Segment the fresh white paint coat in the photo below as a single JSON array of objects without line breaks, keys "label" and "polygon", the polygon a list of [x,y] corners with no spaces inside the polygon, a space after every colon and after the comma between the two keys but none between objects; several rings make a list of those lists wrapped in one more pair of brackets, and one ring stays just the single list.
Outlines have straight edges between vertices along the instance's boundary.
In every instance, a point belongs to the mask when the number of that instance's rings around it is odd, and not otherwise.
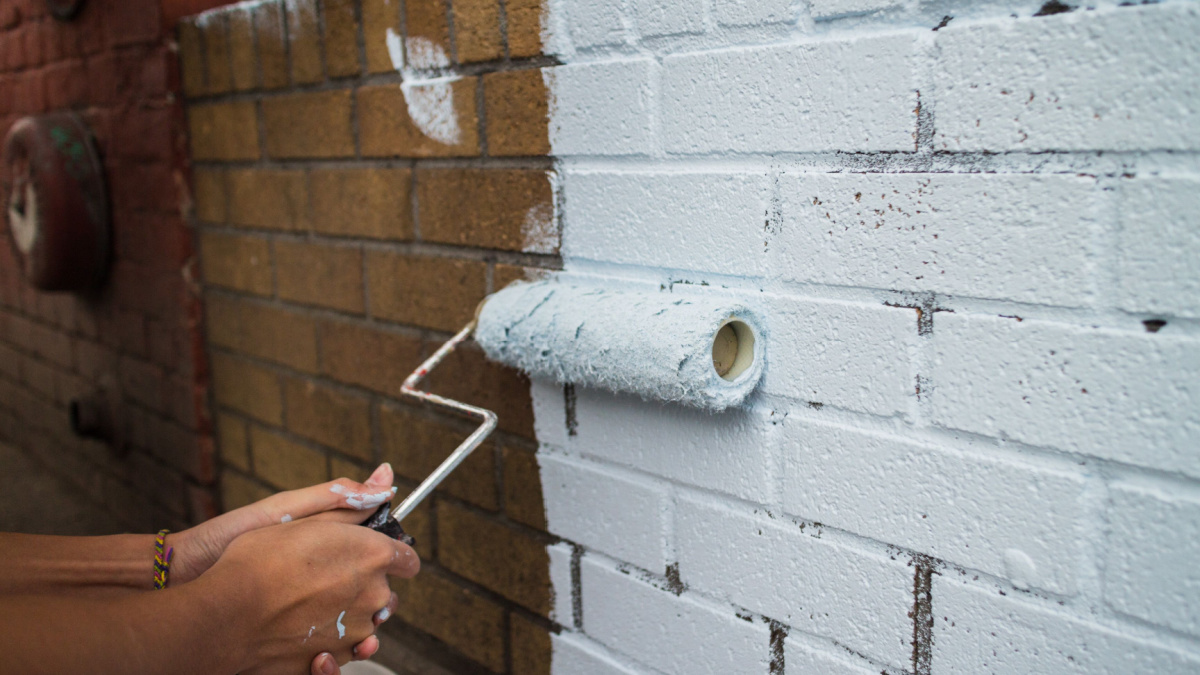
[{"label": "fresh white paint coat", "polygon": [[[1200,673],[1200,250],[1200,2],[1180,0],[1126,7],[1109,0],[1067,12],[1037,17],[1038,2],[926,3],[874,0],[724,2],[548,0],[543,40],[560,64],[546,69],[564,283],[613,288],[640,286],[671,300],[716,296],[756,308],[768,337],[763,385],[741,407],[715,415],[581,387],[571,397],[549,379],[532,383],[548,529],[563,540],[550,547],[554,618],[565,630],[552,638],[554,673],[1133,673]],[[914,569],[931,569],[932,630],[922,634],[914,659]]]}]

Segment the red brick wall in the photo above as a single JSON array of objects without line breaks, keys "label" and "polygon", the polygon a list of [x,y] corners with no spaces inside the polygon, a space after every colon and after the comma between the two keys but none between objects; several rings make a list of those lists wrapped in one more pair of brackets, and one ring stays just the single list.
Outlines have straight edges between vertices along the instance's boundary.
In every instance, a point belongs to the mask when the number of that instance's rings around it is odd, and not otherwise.
[{"label": "red brick wall", "polygon": [[[378,461],[393,463],[402,493],[412,489],[471,431],[470,423],[398,399],[399,385],[421,360],[470,319],[480,298],[532,270],[560,267],[556,241],[526,245],[529,214],[552,217],[553,186],[541,65],[537,4],[508,0],[506,20],[500,0],[361,0],[297,0],[226,8],[180,23],[179,42],[188,116],[218,439],[225,465],[221,487],[226,509],[278,491],[342,475],[362,480]],[[416,537],[424,568],[417,580],[396,583],[402,605],[383,631],[447,660],[457,672],[548,673],[551,592],[544,515],[528,380],[495,365],[469,344],[432,374],[429,390],[498,411],[501,428],[404,524]],[[410,117],[385,40],[389,29],[400,35],[420,35],[453,55],[453,95],[461,136],[449,145],[424,135]]]},{"label": "red brick wall", "polygon": [[[23,280],[7,235],[0,244],[0,438],[16,445],[77,484],[88,496],[136,529],[147,530],[203,519],[215,510],[211,487],[216,477],[209,418],[199,299],[195,284],[192,237],[184,214],[190,205],[184,168],[183,112],[174,93],[178,76],[169,35],[163,27],[157,0],[92,1],[68,24],[49,17],[41,0],[9,1],[0,5],[0,129],[6,130],[21,116],[68,108],[80,112],[96,135],[110,194],[114,247],[110,278],[102,291],[85,295],[37,292]],[[102,443],[75,438],[68,429],[67,403],[74,397],[91,392],[100,385],[119,391],[123,420],[132,448],[127,456],[117,457]]]}]

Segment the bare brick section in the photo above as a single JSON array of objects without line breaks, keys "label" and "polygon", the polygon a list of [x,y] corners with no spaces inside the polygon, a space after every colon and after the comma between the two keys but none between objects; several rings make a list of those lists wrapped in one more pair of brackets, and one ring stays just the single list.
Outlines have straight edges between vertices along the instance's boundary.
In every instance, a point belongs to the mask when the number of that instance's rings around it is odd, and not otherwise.
[{"label": "bare brick section", "polygon": [[355,152],[351,118],[351,95],[348,90],[297,94],[268,99],[262,102],[267,152],[272,158],[327,158],[352,156]]},{"label": "bare brick section", "polygon": [[557,250],[558,239],[553,222],[552,189],[549,175],[546,171],[528,170],[471,169],[440,169],[418,172],[417,189],[422,235],[424,239],[459,245],[471,244],[483,247],[517,251],[552,252]]},{"label": "bare brick section", "polygon": [[234,225],[256,228],[295,230],[308,229],[308,198],[305,183],[305,175],[303,171],[249,169],[228,171],[228,200],[229,222]]},{"label": "bare brick section", "polygon": [[[413,121],[409,115],[404,93],[398,85],[385,85],[360,88],[357,93],[360,139],[363,155],[371,157],[458,157],[479,155],[476,104],[476,78],[466,77],[453,82],[450,87],[459,133],[458,142],[448,144],[427,136]],[[434,91],[426,96],[440,96],[444,92]]]},{"label": "bare brick section", "polygon": [[548,133],[548,97],[541,68],[488,74],[484,76],[488,146],[489,154],[496,156],[509,155],[544,155],[550,152]]},{"label": "bare brick section", "polygon": [[340,247],[317,244],[278,241],[275,245],[277,274],[280,298],[302,304],[332,308],[354,313],[361,313],[364,308],[362,293],[362,252],[356,248]]},{"label": "bare brick section", "polygon": [[341,169],[335,170],[314,170],[310,175],[314,231],[337,236],[356,236],[377,239],[406,240],[412,235],[411,172],[406,169]]},{"label": "bare brick section", "polygon": [[[401,495],[415,487],[474,429],[473,423],[400,397],[400,385],[417,365],[467,322],[487,291],[561,265],[548,128],[548,90],[541,75],[539,5],[485,0],[267,0],[259,4],[224,8],[184,22],[180,33],[183,77],[189,82],[190,124],[203,124],[194,155],[192,222],[203,245],[197,267],[206,289],[204,323],[214,388],[223,508],[235,508],[280,490],[341,476],[364,480],[380,461],[392,463]],[[402,604],[381,631],[403,644],[416,644],[448,672],[549,673],[551,632],[571,621],[570,594],[551,602],[549,545],[528,378],[490,362],[468,341],[428,378],[428,390],[497,411],[500,429],[403,522],[422,559],[422,575],[396,584]],[[124,336],[107,349],[65,353],[84,368],[120,359],[129,348],[162,355],[176,348],[168,328],[154,314],[111,323]],[[133,380],[153,381],[154,369],[131,369],[125,378],[157,415],[185,420],[174,402],[188,391],[169,379],[160,400],[145,395]],[[15,373],[55,396],[72,390],[73,381],[16,364]],[[220,24],[225,47],[225,84],[208,73],[209,27]],[[138,306],[155,307],[184,285],[177,274],[169,283],[149,284]],[[141,280],[161,262],[141,257],[120,274]],[[556,579],[570,572],[570,544],[557,545]],[[140,182],[124,190],[133,199],[152,199]],[[23,343],[33,342],[29,325],[17,325]],[[236,116],[243,129],[224,135]],[[174,188],[168,171],[160,184]]]},{"label": "bare brick section", "polygon": [[438,257],[410,256],[385,252],[369,252],[367,256],[368,289],[371,299],[371,311],[374,316],[413,325],[455,332],[470,320],[478,303],[485,296],[486,270],[482,263]]},{"label": "bare brick section", "polygon": [[194,106],[189,109],[190,131],[192,155],[196,160],[251,160],[259,158],[258,129],[254,104],[250,102],[232,102]]}]

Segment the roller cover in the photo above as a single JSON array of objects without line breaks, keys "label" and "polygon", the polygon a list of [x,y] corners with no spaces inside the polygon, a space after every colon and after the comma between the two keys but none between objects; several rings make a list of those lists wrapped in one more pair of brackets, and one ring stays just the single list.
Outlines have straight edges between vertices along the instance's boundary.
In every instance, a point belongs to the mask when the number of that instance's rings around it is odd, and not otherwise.
[{"label": "roller cover", "polygon": [[[640,292],[574,284],[553,279],[532,283],[516,283],[492,295],[481,310],[475,338],[491,359],[517,368],[534,376],[617,392],[637,394],[648,400],[676,402],[717,412],[741,403],[758,384],[763,368],[764,335],[754,314],[743,305],[723,297],[683,297],[666,292]],[[730,317],[746,323],[755,334],[752,364],[733,381],[724,380],[713,367],[712,344],[717,332]]]}]

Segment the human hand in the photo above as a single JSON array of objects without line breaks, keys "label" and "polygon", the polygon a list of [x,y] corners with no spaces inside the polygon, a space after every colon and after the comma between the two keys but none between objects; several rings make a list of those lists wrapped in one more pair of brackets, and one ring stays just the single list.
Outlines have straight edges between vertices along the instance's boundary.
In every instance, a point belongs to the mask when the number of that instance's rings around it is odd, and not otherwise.
[{"label": "human hand", "polygon": [[311,519],[251,531],[237,538],[199,582],[213,589],[206,592],[241,604],[238,632],[246,637],[240,673],[293,674],[308,670],[325,674],[329,657],[313,658],[327,651],[337,664],[368,657],[379,648],[373,630],[394,610],[396,599],[387,582],[387,576],[413,577],[419,570],[419,560],[412,548],[362,526]]},{"label": "human hand", "polygon": [[392,484],[394,477],[390,464],[385,463],[380,465],[364,484],[343,478],[305,488],[280,493],[224,514],[188,529],[168,536],[168,544],[175,549],[170,575],[171,584],[183,584],[196,578],[212,566],[235,538],[252,530],[321,514],[320,519],[346,523],[361,523],[375,509],[395,494]]}]

